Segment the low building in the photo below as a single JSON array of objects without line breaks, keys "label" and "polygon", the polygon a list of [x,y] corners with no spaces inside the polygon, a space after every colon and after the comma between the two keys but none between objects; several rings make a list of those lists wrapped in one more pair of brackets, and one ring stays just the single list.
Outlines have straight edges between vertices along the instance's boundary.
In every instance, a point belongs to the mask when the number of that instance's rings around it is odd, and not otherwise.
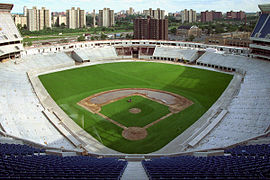
[{"label": "low building", "polygon": [[229,33],[215,34],[210,36],[205,39],[205,43],[207,44],[224,45],[230,46],[245,47],[249,47],[250,42],[249,38],[250,36],[250,32],[231,32],[233,33]]},{"label": "low building", "polygon": [[182,25],[184,26],[179,26],[176,32],[176,35],[184,37],[188,37],[192,36],[196,37],[200,37],[202,33],[202,29],[201,29],[196,26],[186,26]]}]

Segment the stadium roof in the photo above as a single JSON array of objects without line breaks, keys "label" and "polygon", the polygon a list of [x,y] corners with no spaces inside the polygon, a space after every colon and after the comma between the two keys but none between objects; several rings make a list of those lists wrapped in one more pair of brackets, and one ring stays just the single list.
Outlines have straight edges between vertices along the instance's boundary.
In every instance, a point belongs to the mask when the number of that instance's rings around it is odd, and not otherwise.
[{"label": "stadium roof", "polygon": [[13,4],[8,4],[0,3],[0,11],[11,11],[13,7]]},{"label": "stadium roof", "polygon": [[258,5],[258,6],[263,13],[269,13],[270,15],[270,4],[261,4],[263,5]]}]

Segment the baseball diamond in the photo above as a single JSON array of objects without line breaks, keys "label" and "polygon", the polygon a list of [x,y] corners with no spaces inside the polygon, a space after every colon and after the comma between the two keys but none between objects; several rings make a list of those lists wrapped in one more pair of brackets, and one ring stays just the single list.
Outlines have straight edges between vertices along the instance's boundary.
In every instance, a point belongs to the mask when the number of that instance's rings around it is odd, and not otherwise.
[{"label": "baseball diamond", "polygon": [[[122,134],[126,139],[131,140],[139,140],[145,138],[147,133],[146,129],[150,127],[164,119],[170,116],[174,113],[177,113],[183,110],[193,104],[190,100],[187,99],[176,94],[158,90],[144,88],[131,88],[129,89],[125,89],[113,90],[96,94],[82,100],[78,104],[87,109],[91,112],[97,114],[101,116],[120,127],[124,129]],[[127,127],[123,125],[116,122],[110,118],[100,112],[103,106],[119,100],[128,97],[128,100],[124,101],[129,103],[124,103],[124,106],[136,103],[135,106],[140,107],[139,103],[133,100],[139,97],[131,97],[136,95],[144,97],[157,102],[161,104],[167,105],[170,111],[166,114],[158,119],[148,124],[141,128],[139,127]],[[141,109],[135,108],[130,109],[134,113],[142,111]],[[124,119],[128,119],[131,117],[125,114]],[[114,107],[110,107],[111,110]],[[145,114],[141,115],[145,117]],[[140,116],[135,118],[141,118]],[[134,122],[138,122],[135,119]],[[150,104],[149,102],[146,104]],[[147,119],[144,120],[147,121]]]}]

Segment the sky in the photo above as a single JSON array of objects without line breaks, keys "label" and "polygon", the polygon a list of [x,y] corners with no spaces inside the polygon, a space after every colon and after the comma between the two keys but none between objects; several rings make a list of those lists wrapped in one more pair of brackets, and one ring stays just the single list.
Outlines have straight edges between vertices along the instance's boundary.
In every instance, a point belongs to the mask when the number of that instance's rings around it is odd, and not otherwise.
[{"label": "sky", "polygon": [[184,9],[191,9],[195,10],[199,12],[207,10],[213,10],[225,12],[233,10],[237,11],[241,10],[247,12],[255,12],[259,11],[258,4],[269,4],[270,2],[269,0],[1,0],[1,3],[9,3],[14,4],[13,8],[12,13],[23,13],[23,6],[27,6],[28,8],[32,8],[32,6],[37,6],[38,8],[45,7],[53,12],[62,12],[73,7],[79,7],[87,12],[91,12],[94,8],[97,11],[106,7],[112,9],[116,12],[119,12],[121,10],[126,10],[130,7],[134,8],[136,12],[151,8],[155,9],[158,8],[164,9],[167,12],[178,12]]}]

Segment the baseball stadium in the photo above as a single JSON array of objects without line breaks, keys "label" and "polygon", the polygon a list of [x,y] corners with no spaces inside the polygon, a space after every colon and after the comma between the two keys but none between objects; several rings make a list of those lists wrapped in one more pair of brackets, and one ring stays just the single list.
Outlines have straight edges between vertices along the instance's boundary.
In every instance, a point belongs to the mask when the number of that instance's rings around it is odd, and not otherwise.
[{"label": "baseball stadium", "polygon": [[191,42],[148,40],[112,40],[77,42],[29,48],[22,47],[22,38],[13,21],[10,12],[13,6],[9,4],[0,4],[0,80],[0,153],[1,179],[37,178],[54,179],[230,179],[234,178],[251,179],[270,179],[270,59],[270,16],[269,5],[259,5],[262,13],[250,37],[251,43],[250,48],[211,45]]}]

